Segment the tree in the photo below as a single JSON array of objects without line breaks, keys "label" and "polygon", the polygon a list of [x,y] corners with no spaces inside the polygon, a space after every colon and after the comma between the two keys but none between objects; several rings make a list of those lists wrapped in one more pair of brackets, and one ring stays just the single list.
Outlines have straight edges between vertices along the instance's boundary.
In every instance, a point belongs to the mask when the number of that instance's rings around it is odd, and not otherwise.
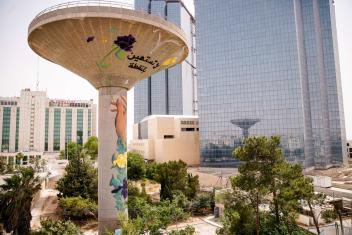
[{"label": "tree", "polygon": [[78,144],[75,142],[69,142],[66,146],[64,150],[60,151],[60,159],[67,159],[69,160],[74,157],[80,157],[82,153],[82,146]]},{"label": "tree", "polygon": [[247,192],[248,198],[255,210],[256,218],[256,233],[260,234],[260,227],[259,204],[263,201],[264,197],[268,194],[274,181],[273,176],[273,170],[276,164],[280,163],[283,159],[280,147],[280,141],[278,137],[273,137],[269,138],[265,137],[255,137],[251,138],[247,138],[243,146],[237,148],[234,152],[234,156],[241,161],[243,161],[243,163],[238,170],[240,174],[232,179],[232,184],[233,188],[238,188]]},{"label": "tree", "polygon": [[222,235],[234,234],[237,235],[252,235],[256,233],[255,211],[248,198],[248,197],[238,190],[236,190],[232,193],[225,193],[224,195],[225,211],[223,216],[221,219],[223,227],[216,230],[217,234]]},{"label": "tree", "polygon": [[24,157],[23,153],[19,152],[18,152],[15,157],[16,161],[15,160],[16,165],[21,165],[21,159],[22,161]]},{"label": "tree", "polygon": [[26,168],[19,168],[18,172],[10,178],[5,179],[5,184],[0,186],[0,220],[4,225],[7,232],[13,231],[14,234],[28,234],[30,229],[31,213],[31,204],[35,193],[39,191],[41,187],[39,182],[39,178],[35,176],[35,171],[30,167]]},{"label": "tree", "polygon": [[[300,232],[295,221],[300,204],[302,199],[307,199],[312,202],[313,198],[314,190],[310,180],[303,175],[301,166],[297,164],[290,164],[284,159],[280,145],[280,141],[279,137],[253,137],[246,139],[244,145],[237,148],[234,152],[234,156],[243,163],[239,168],[239,175],[232,178],[232,187],[234,192],[242,193],[242,197],[246,198],[245,202],[252,206],[255,216],[255,220],[256,234],[262,233],[265,234],[265,231],[261,231],[261,228],[270,228],[278,234],[292,233],[293,231]],[[269,204],[270,208],[270,213],[264,213],[259,210],[259,204]],[[230,219],[230,214],[235,217],[231,218],[236,220],[238,211],[234,214],[230,211],[228,215]],[[261,220],[266,221],[263,225]]]},{"label": "tree", "polygon": [[65,169],[66,172],[63,178],[60,179],[57,183],[57,189],[60,193],[59,196],[66,197],[76,197],[81,196],[82,198],[91,199],[97,202],[97,170],[93,168],[91,162],[86,158],[75,155],[73,155]]},{"label": "tree", "polygon": [[6,162],[6,158],[0,156],[0,174],[6,173],[5,172],[7,167],[5,166],[7,165]]},{"label": "tree", "polygon": [[128,152],[128,164],[127,169],[128,179],[135,180],[139,180],[145,178],[146,174],[146,165],[143,156],[137,153],[133,152]]},{"label": "tree", "polygon": [[161,184],[161,189],[160,196],[162,200],[167,199],[172,199],[173,191],[178,190],[184,191],[187,187],[188,181],[187,164],[180,160],[178,161],[172,161],[165,163],[157,164],[156,170],[153,176],[154,180]]},{"label": "tree", "polygon": [[188,174],[187,177],[187,186],[185,190],[185,195],[190,199],[195,198],[197,193],[199,190],[199,176],[197,175],[193,176],[192,174]]},{"label": "tree", "polygon": [[90,156],[91,160],[96,160],[98,156],[98,138],[96,136],[92,136],[88,138],[88,139],[84,145],[83,149],[88,156]]}]

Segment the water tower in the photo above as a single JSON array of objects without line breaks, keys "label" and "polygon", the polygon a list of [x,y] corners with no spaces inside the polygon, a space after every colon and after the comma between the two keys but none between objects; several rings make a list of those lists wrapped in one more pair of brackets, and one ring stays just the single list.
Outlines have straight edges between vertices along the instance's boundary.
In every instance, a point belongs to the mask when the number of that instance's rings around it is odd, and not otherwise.
[{"label": "water tower", "polygon": [[259,119],[253,119],[245,118],[243,119],[237,119],[231,120],[231,123],[242,129],[242,134],[245,140],[249,135],[249,129],[253,126],[258,122],[261,120]]},{"label": "water tower", "polygon": [[[189,51],[185,34],[180,28],[158,16],[135,10],[129,5],[107,1],[75,1],[54,6],[44,10],[37,15],[29,25],[28,34],[28,43],[32,50],[42,57],[65,68],[90,82],[99,92],[99,122],[98,127],[99,135],[98,180],[99,234],[104,234],[104,228],[115,229],[117,225],[117,213],[127,214],[127,148],[126,141],[127,91],[133,87],[137,82],[156,73],[182,62],[187,56]],[[75,91],[81,92],[78,86]]]}]

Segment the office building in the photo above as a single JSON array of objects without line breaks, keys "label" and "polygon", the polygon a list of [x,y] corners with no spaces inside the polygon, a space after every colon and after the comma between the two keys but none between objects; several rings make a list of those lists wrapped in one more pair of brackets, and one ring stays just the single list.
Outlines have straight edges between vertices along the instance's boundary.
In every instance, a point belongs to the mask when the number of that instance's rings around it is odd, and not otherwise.
[{"label": "office building", "polygon": [[53,152],[65,149],[65,145],[72,141],[82,144],[91,136],[96,135],[96,106],[92,100],[88,101],[58,100],[47,98],[45,91],[32,91],[28,88],[21,91],[20,97],[0,97],[0,152],[30,152],[34,151],[39,152]]},{"label": "office building", "polygon": [[133,133],[133,138],[130,143],[129,150],[141,154],[147,160],[159,163],[182,160],[188,165],[193,166],[198,166],[200,162],[199,157],[199,136],[198,117],[194,116],[170,115],[152,115],[143,119],[140,123],[134,124]]},{"label": "office building", "polygon": [[[197,113],[197,98],[196,85],[195,52],[195,24],[194,17],[180,0],[171,1],[149,0],[135,0],[135,9],[145,11],[159,15],[171,22],[177,25],[183,30],[186,35],[189,46],[189,54],[185,61],[178,65],[160,72],[138,83],[134,89],[134,122],[138,123],[145,117],[149,115],[162,115],[166,114],[181,115],[193,115]],[[155,31],[155,41],[162,40],[160,32]],[[173,43],[171,40],[165,43]],[[173,55],[177,57],[179,55]]]},{"label": "office building", "polygon": [[346,160],[346,141],[337,42],[334,4],[332,0],[245,0],[227,1],[197,0],[195,5],[197,24],[197,64],[198,76],[201,165],[206,166],[236,166],[238,162],[232,156],[233,149],[241,144],[246,136],[268,136],[277,135],[281,137],[281,144],[284,155],[289,161],[299,163],[306,167],[326,168],[331,166],[344,164]]}]

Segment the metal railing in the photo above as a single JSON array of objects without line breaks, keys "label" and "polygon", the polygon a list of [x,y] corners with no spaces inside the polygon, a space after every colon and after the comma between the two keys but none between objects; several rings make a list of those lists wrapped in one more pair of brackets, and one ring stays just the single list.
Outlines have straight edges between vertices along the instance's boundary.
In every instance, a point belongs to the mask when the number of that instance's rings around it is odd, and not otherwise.
[{"label": "metal railing", "polygon": [[[146,16],[150,16],[150,19],[163,24],[167,23],[168,27],[173,30],[177,32],[183,37],[185,41],[187,41],[183,31],[177,26],[172,23],[165,21],[163,16],[159,13],[149,13],[144,9],[135,9],[134,5],[126,3],[114,1],[104,0],[82,0],[80,1],[74,1],[58,4],[45,9],[37,14],[29,25],[28,32],[29,34],[34,27],[37,23],[41,21],[51,17],[51,13],[57,11],[73,8],[86,8],[87,11],[89,11],[89,8],[101,7],[100,11],[106,11],[105,7],[106,8],[110,8],[109,11],[112,12],[119,8],[123,8],[129,10],[134,10],[135,12],[139,12]],[[130,13],[126,12],[124,13],[133,16],[136,14],[131,11]]]},{"label": "metal railing", "polygon": [[83,7],[87,6],[87,7],[91,6],[112,7],[129,9],[134,10],[134,6],[135,5],[126,3],[114,1],[100,0],[84,0],[80,1],[72,1],[55,5],[45,9],[37,14],[34,18],[40,17],[40,16],[49,12],[61,9],[63,9],[75,7]]}]

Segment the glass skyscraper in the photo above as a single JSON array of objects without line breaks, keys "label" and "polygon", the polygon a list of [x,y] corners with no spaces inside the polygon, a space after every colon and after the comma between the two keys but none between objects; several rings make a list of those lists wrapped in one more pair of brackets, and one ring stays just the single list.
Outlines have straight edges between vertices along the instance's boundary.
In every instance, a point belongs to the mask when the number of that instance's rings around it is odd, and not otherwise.
[{"label": "glass skyscraper", "polygon": [[[158,73],[147,79],[141,81],[134,87],[134,123],[140,122],[146,116],[154,114],[180,114],[190,115],[195,114],[197,109],[196,102],[196,96],[195,63],[195,24],[193,16],[190,14],[181,1],[145,0],[135,0],[135,10],[148,11],[153,14],[156,14],[169,21],[179,26],[185,32],[189,45],[190,53],[184,62],[174,67]],[[158,41],[158,33],[156,30],[155,35]]]},{"label": "glass skyscraper", "polygon": [[345,130],[336,33],[333,0],[218,0],[197,0],[196,5],[197,33],[197,54],[199,113],[201,161],[202,166],[233,166],[238,163],[232,156],[233,149],[241,144],[246,136],[275,135],[280,136],[284,155],[290,161],[299,163],[306,167],[325,168],[334,165],[341,165],[345,160]]}]

